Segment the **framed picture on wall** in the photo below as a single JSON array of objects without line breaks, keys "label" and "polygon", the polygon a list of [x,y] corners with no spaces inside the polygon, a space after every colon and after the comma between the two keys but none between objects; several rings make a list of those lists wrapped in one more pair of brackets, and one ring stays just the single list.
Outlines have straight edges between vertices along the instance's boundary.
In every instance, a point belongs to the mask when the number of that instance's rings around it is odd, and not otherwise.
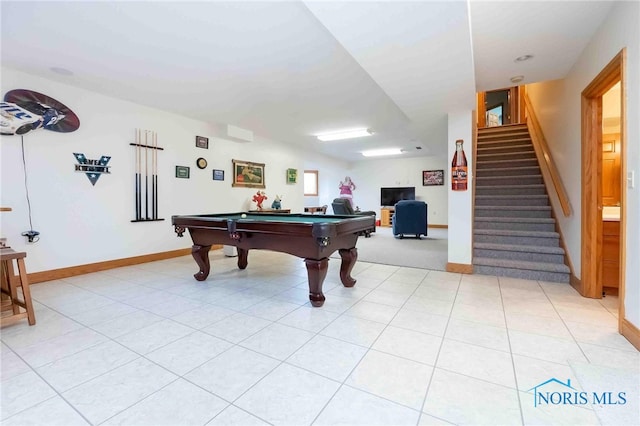
[{"label": "framed picture on wall", "polygon": [[444,185],[444,170],[428,170],[423,172],[423,186],[429,186]]},{"label": "framed picture on wall", "polygon": [[286,174],[286,182],[289,184],[293,184],[297,183],[297,169],[288,168]]},{"label": "framed picture on wall", "polygon": [[200,136],[196,136],[196,147],[207,149],[208,149],[209,141],[207,137]]},{"label": "framed picture on wall", "polygon": [[189,179],[190,177],[190,167],[184,166],[176,166],[175,172],[175,176],[176,178],[180,178]]},{"label": "framed picture on wall", "polygon": [[232,186],[234,187],[265,188],[265,164],[232,159],[233,167],[233,181]]},{"label": "framed picture on wall", "polygon": [[224,170],[220,170],[214,169],[213,172],[213,180],[224,181]]}]

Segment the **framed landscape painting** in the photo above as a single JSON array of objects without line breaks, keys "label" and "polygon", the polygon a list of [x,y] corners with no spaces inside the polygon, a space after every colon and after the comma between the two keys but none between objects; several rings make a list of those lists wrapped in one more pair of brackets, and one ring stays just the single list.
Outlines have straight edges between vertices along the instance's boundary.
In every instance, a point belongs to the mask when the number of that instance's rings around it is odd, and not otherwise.
[{"label": "framed landscape painting", "polygon": [[444,185],[444,170],[428,170],[423,172],[423,186],[427,186]]},{"label": "framed landscape painting", "polygon": [[232,187],[265,188],[265,164],[232,159],[233,167],[233,180]]}]

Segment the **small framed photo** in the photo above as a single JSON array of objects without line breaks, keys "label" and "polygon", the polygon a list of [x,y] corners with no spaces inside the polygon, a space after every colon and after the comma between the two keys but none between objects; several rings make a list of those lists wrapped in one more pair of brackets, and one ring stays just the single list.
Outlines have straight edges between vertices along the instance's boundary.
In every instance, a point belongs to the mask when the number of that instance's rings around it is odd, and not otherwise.
[{"label": "small framed photo", "polygon": [[428,170],[423,172],[423,186],[429,186],[444,185],[444,170]]},{"label": "small framed photo", "polygon": [[190,167],[184,166],[176,166],[175,172],[175,176],[176,178],[180,178],[189,179],[190,177]]},{"label": "small framed photo", "polygon": [[213,172],[213,180],[222,181],[224,181],[224,170],[220,170],[214,169]]},{"label": "small framed photo", "polygon": [[206,137],[200,136],[196,136],[196,147],[201,148],[208,149],[209,141],[210,140]]},{"label": "small framed photo", "polygon": [[287,168],[286,181],[289,184],[293,184],[297,183],[297,169],[295,169],[289,168],[288,170]]}]

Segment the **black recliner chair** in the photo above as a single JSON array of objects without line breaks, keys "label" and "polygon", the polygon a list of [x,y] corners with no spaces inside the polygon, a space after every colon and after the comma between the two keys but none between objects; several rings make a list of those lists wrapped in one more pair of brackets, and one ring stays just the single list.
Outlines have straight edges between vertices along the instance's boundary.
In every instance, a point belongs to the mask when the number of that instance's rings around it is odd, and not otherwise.
[{"label": "black recliner chair", "polygon": [[360,232],[367,238],[369,238],[371,233],[376,232],[375,219],[376,213],[373,211],[366,211],[356,212],[353,208],[349,199],[345,198],[337,198],[333,200],[332,205],[333,210],[335,215],[363,215],[374,216],[374,224],[373,228]]}]

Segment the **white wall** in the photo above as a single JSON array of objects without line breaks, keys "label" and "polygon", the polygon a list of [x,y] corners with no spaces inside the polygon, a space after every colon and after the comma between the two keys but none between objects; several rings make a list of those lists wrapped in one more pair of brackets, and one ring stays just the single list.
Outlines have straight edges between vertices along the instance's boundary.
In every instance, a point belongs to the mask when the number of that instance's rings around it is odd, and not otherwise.
[{"label": "white wall", "polygon": [[[472,243],[473,201],[472,196],[473,178],[472,173],[468,172],[468,189],[464,191],[452,191],[450,182],[447,186],[449,210],[448,246],[448,262],[467,265],[472,265]],[[473,171],[473,160],[471,154],[472,130],[472,111],[457,111],[448,113],[448,158],[452,159],[456,150],[456,140],[460,139],[464,141],[463,148],[466,155],[469,171]]]},{"label": "white wall", "polygon": [[[640,2],[617,2],[600,28],[565,79],[526,86],[528,92],[569,196],[573,212],[569,218],[559,217],[559,222],[576,275],[581,277],[581,168],[581,93],[621,49],[626,48],[626,81],[627,85],[626,114],[626,167],[628,172],[635,171],[636,177],[635,189],[627,188],[625,209],[627,221],[626,252],[626,291],[625,300],[626,318],[636,326],[640,328],[640,263],[636,261],[640,256],[640,184],[638,176],[640,172],[640,83],[640,32],[638,24],[640,13]],[[559,211],[557,200],[552,199],[555,209]]]},{"label": "white wall", "polygon": [[[338,184],[347,174],[351,177],[357,188],[353,193],[354,204],[364,210],[375,210],[379,219],[380,211],[380,187],[404,187],[411,186],[415,187],[417,200],[425,201],[428,206],[428,221],[430,225],[437,224],[444,225],[448,224],[447,187],[450,183],[446,158],[431,156],[432,157],[408,158],[401,158],[370,160],[354,163],[333,183],[332,192],[334,198],[339,196]],[[445,186],[422,186],[422,174],[423,170],[445,170]]]},{"label": "white wall", "polygon": [[[275,194],[283,195],[283,207],[301,213],[304,203],[302,181],[294,185],[286,185],[286,168],[297,168],[301,178],[305,163],[305,152],[287,145],[259,138],[250,143],[233,142],[222,138],[216,126],[58,83],[2,67],[2,93],[18,88],[34,90],[55,98],[69,107],[78,115],[81,124],[77,131],[65,134],[42,130],[31,132],[24,136],[29,193],[32,207],[33,228],[41,233],[39,242],[30,245],[20,234],[29,229],[19,136],[4,136],[0,138],[1,189],[0,206],[13,208],[12,212],[1,212],[1,233],[14,249],[27,252],[27,267],[30,272],[35,272],[190,247],[190,237],[176,238],[171,225],[171,216],[177,214],[202,214],[246,210],[255,205],[250,200],[256,189],[232,188],[232,159],[265,163],[265,180],[269,206]],[[166,149],[159,154],[159,214],[165,221],[132,223],[135,215],[134,180],[134,149],[128,144],[134,141],[134,128],[152,129],[158,133],[158,144]],[[84,153],[90,160],[105,155],[111,156],[111,174],[101,176],[93,187],[85,175],[74,171],[75,163],[74,152]],[[175,179],[175,165],[191,166],[191,179]],[[210,137],[208,150],[195,147],[195,135]],[[213,168],[225,170],[225,181],[212,181]],[[207,158],[208,166],[204,171],[194,165],[197,157]],[[318,161],[329,164],[330,160],[317,155]]]},{"label": "white wall", "polygon": [[327,214],[333,214],[331,203],[333,199],[339,196],[338,187],[338,183],[344,179],[346,171],[348,171],[349,166],[347,162],[332,159],[315,154],[308,153],[304,163],[305,170],[318,170],[318,196],[304,196],[304,206],[319,206],[328,205]]}]

